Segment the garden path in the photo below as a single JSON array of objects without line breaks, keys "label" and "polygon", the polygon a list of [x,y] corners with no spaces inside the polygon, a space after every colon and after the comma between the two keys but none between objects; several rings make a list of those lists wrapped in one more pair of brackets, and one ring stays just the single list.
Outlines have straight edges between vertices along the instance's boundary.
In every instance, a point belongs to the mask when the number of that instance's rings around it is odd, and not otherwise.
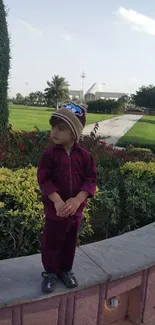
[{"label": "garden path", "polygon": [[[142,115],[138,115],[126,114],[127,115],[120,116],[107,120],[97,123],[99,124],[99,128],[97,132],[97,135],[99,135],[103,137],[108,137],[105,141],[109,144],[116,145],[116,144],[121,137],[132,128],[135,123],[141,118],[142,118]],[[86,126],[83,132],[84,135],[89,135],[93,129],[95,125],[96,124],[92,124]]]}]

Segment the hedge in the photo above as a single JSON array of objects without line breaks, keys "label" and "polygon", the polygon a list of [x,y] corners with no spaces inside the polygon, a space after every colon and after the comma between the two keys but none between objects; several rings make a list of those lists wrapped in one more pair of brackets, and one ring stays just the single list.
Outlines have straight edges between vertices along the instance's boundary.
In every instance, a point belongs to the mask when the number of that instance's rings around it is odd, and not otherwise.
[{"label": "hedge", "polygon": [[6,130],[8,122],[9,114],[7,96],[8,85],[8,81],[10,62],[10,48],[8,32],[7,24],[6,19],[6,13],[3,1],[4,0],[0,0],[0,133],[4,132],[4,130]]},{"label": "hedge", "polygon": [[110,99],[104,100],[106,99],[101,99],[94,101],[90,101],[86,104],[88,105],[87,112],[90,113],[111,114],[125,113],[124,112],[124,106],[121,101],[117,100]]},{"label": "hedge", "polygon": [[[148,224],[155,221],[155,163],[135,162],[137,163],[127,162],[122,167],[114,169],[107,169],[102,166],[98,166],[98,190],[95,197],[89,201],[88,208],[84,211],[84,216],[79,235],[79,243],[82,244],[115,236]],[[0,259],[10,258],[25,255],[34,254],[40,252],[40,242],[44,219],[43,209],[40,192],[37,182],[36,175],[36,168],[32,167],[14,171],[4,168],[0,168],[0,236],[1,240],[0,253]]]},{"label": "hedge", "polygon": [[155,221],[155,162],[146,163],[144,162],[127,162],[122,167],[113,169],[104,168],[104,165],[98,167],[98,182],[99,190],[96,196],[91,203],[92,205],[91,216],[92,225],[96,240],[104,239],[122,234],[128,231],[136,229]]}]

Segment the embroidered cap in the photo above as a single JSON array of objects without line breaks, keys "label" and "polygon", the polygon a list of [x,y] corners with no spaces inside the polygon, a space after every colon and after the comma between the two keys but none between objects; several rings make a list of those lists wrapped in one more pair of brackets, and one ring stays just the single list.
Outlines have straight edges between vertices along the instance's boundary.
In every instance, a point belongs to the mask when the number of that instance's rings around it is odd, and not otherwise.
[{"label": "embroidered cap", "polygon": [[73,103],[70,103],[63,105],[62,108],[61,108],[52,114],[52,116],[50,120],[50,124],[52,124],[52,122],[53,118],[57,118],[61,119],[68,124],[72,131],[77,141],[80,137],[84,127],[85,127],[86,121],[86,107],[88,106],[81,104],[82,105],[78,105]]}]

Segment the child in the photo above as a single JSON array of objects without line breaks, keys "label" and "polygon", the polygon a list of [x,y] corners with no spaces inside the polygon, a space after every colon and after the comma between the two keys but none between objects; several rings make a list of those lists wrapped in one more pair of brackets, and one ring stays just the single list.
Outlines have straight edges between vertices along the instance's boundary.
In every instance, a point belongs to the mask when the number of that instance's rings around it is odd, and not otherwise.
[{"label": "child", "polygon": [[52,127],[51,134],[51,138],[55,145],[46,150],[43,155],[39,164],[38,171],[38,181],[42,194],[42,198],[44,206],[45,222],[42,239],[42,262],[45,270],[42,274],[43,279],[42,288],[43,292],[50,293],[54,291],[56,285],[57,275],[61,279],[68,288],[72,288],[77,287],[78,283],[72,271],[72,269],[77,241],[78,232],[82,217],[82,212],[86,206],[88,197],[93,197],[96,190],[96,169],[94,161],[90,153],[79,146],[78,141],[86,122],[86,118],[84,106],[71,103],[64,106],[53,114],[50,121]]}]

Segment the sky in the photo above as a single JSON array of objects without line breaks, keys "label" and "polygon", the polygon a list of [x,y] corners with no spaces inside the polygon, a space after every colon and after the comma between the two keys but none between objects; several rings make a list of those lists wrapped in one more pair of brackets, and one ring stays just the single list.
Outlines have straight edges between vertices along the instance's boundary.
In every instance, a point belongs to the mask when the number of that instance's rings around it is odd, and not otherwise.
[{"label": "sky", "polygon": [[140,86],[144,85],[155,84],[155,0],[135,0],[111,0],[107,1],[99,0],[80,0],[76,1],[66,0],[25,0],[3,0],[8,10],[8,24],[11,41],[11,65],[9,83],[9,95],[14,96],[19,92],[24,95],[37,90],[43,91],[45,89],[47,80],[51,81],[53,75],[58,74],[66,78],[70,85],[70,89],[81,89],[82,85],[81,75],[83,70],[85,72],[84,87],[85,92],[94,83],[105,83],[105,91],[117,91],[129,93],[135,92]]}]

